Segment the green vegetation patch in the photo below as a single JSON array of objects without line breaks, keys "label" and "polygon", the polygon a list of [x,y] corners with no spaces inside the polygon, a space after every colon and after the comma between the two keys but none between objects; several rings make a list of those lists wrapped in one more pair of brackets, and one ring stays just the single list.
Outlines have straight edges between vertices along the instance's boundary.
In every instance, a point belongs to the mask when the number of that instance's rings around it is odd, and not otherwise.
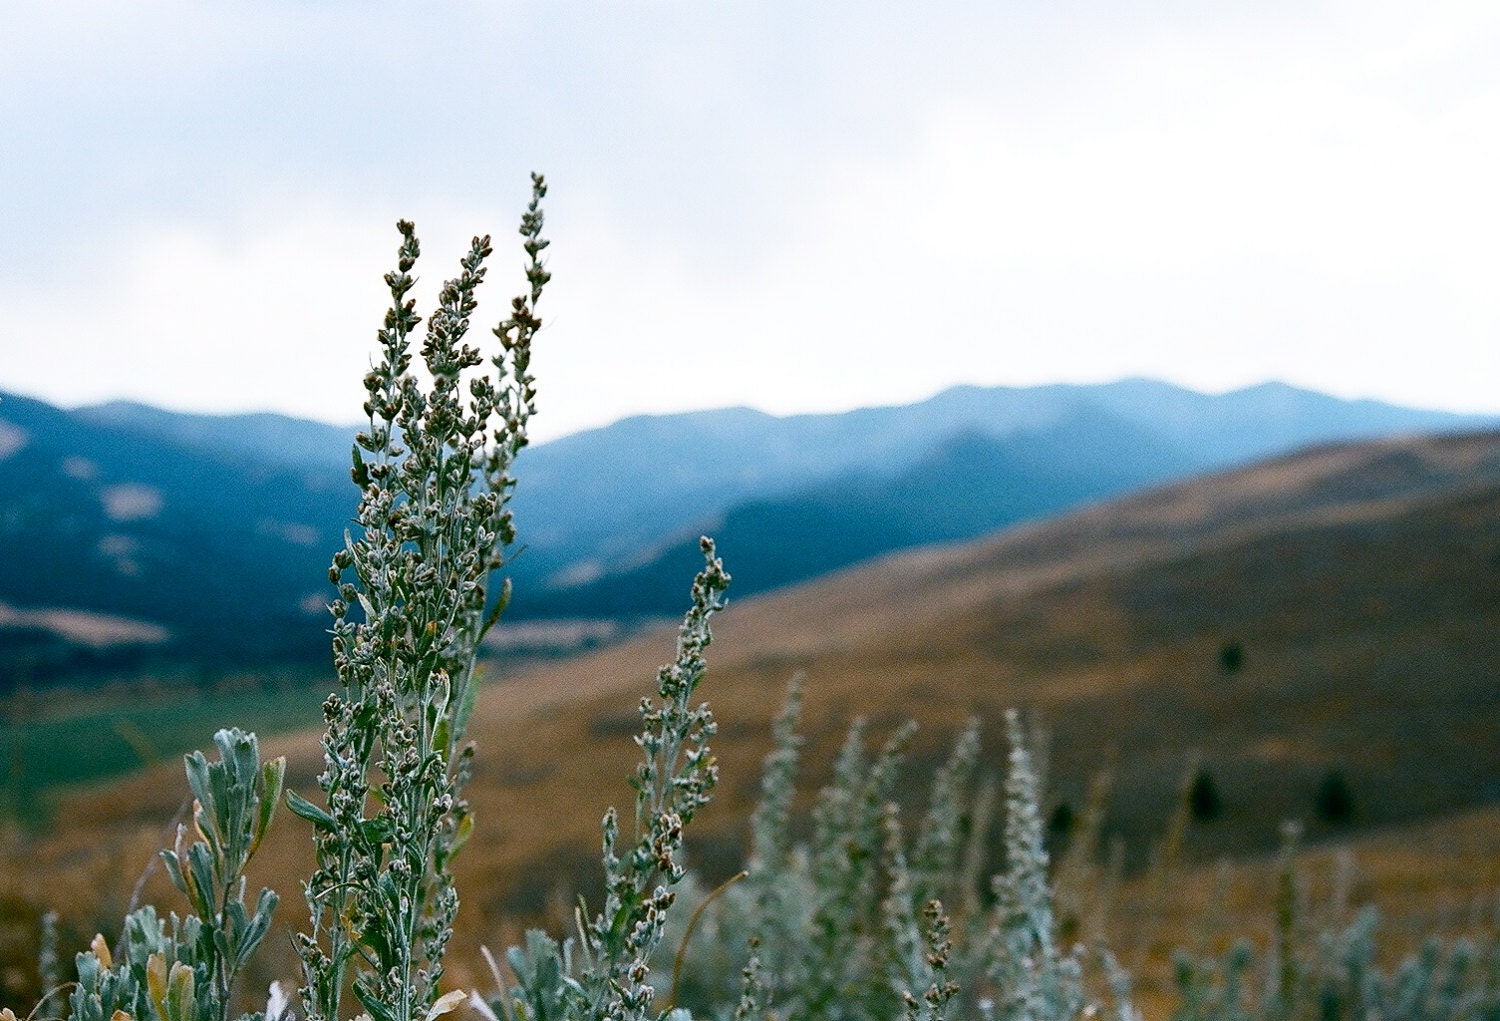
[{"label": "green vegetation patch", "polygon": [[0,763],[4,763],[0,794],[0,814],[29,827],[44,824],[50,799],[60,788],[93,783],[116,777],[210,744],[214,733],[226,725],[266,735],[304,728],[317,717],[332,682],[303,680],[294,684],[229,691],[173,689],[109,699],[75,699],[55,693],[31,696],[31,705],[15,699],[4,709],[9,721],[0,727]]}]

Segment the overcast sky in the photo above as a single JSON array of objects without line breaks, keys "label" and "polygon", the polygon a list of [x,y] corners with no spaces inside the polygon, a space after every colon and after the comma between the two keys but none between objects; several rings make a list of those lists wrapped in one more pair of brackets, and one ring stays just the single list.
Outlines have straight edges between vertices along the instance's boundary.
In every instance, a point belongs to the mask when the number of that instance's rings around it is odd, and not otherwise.
[{"label": "overcast sky", "polygon": [[401,217],[415,219],[424,246],[422,307],[474,232],[493,232],[497,250],[480,319],[499,319],[521,280],[514,231],[534,168],[548,174],[552,271],[535,365],[542,392],[537,434],[550,437],[631,414],[744,404],[779,413],[912,401],[956,382],[1023,384],[1149,375],[1215,391],[1275,378],[1344,395],[1466,410],[1500,410],[1500,4],[1479,2],[929,0],[923,3],[672,0],[402,0],[50,0],[9,6],[0,37],[0,387],[71,405],[121,397],[187,410],[276,410],[333,421],[356,421]]}]

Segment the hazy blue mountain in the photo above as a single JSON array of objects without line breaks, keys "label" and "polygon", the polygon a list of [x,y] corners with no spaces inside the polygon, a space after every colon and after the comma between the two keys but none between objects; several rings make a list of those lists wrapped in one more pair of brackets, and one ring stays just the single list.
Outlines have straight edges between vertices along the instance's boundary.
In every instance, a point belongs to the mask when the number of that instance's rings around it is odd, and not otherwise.
[{"label": "hazy blue mountain", "polygon": [[1404,434],[1425,434],[1485,428],[1497,421],[1493,416],[1466,415],[1403,407],[1373,400],[1346,400],[1274,381],[1218,395],[1207,395],[1154,380],[1132,379],[1095,388],[1091,398],[1107,411],[1146,424],[1166,438],[1200,453],[1212,467],[1227,467],[1318,443]]},{"label": "hazy blue mountain", "polygon": [[[955,434],[969,433],[1001,439],[1084,421],[1089,414],[1104,414],[1177,451],[1172,477],[1227,467],[1315,443],[1344,439],[1481,428],[1495,419],[1405,408],[1373,401],[1347,401],[1273,382],[1215,397],[1157,381],[1133,379],[1102,385],[1056,385],[1026,388],[957,386],[917,404],[778,418],[744,408],[678,415],[634,418],[538,446],[524,454],[515,506],[530,546],[520,567],[530,578],[564,586],[641,565],[668,539],[706,528],[744,502],[788,497],[839,476],[888,478],[913,465]],[[1089,448],[1081,447],[1072,456],[1086,459]]]},{"label": "hazy blue mountain", "polygon": [[[1006,526],[1193,473],[1200,459],[1148,430],[1087,405],[1054,422],[1001,437],[964,427],[942,439],[918,460],[887,473],[845,473],[778,497],[752,499],[735,505],[702,528],[714,537],[734,576],[734,590],[739,597],[799,581],[905,547],[970,538]],[[686,582],[701,563],[696,531],[682,535],[647,561],[587,583],[516,596],[519,610],[539,615],[628,616],[672,613],[685,601]]]},{"label": "hazy blue mountain", "polygon": [[[1000,438],[1045,428],[1094,409],[1144,428],[1182,451],[1179,472],[1226,467],[1319,441],[1479,427],[1486,419],[1404,408],[1372,401],[1350,402],[1273,382],[1215,397],[1157,381],[1134,379],[1101,385],[1058,385],[1024,388],[959,386],[912,405],[859,409],[848,413],[775,417],[746,408],[638,417],[534,446],[522,457],[515,506],[528,548],[514,569],[531,586],[575,582],[637,564],[668,537],[701,526],[746,501],[788,495],[841,474],[889,475],[915,463],[945,438],[964,431]],[[148,435],[210,455],[235,454],[344,479],[354,429],[266,414],[221,416],[176,414],[137,404],[119,402],[77,410],[83,420]]]},{"label": "hazy blue mountain", "polygon": [[[914,405],[780,418],[743,408],[634,418],[529,448],[519,461],[515,512],[525,550],[513,563],[515,617],[674,612],[697,562],[696,537],[705,530],[717,536],[736,576],[737,595],[775,587],[905,546],[957,539],[1136,488],[1328,440],[1479,427],[1493,420],[1341,400],[1275,383],[1214,397],[1144,379],[1103,385],[951,389]],[[0,397],[0,676],[22,664],[35,675],[82,664],[179,657],[229,663],[326,656],[326,566],[356,503],[347,470],[352,429],[265,415],[181,415],[124,402],[66,411],[24,397]],[[164,629],[166,642],[88,642],[77,637],[91,628]],[[79,620],[36,616],[43,610],[81,611],[125,620]]]},{"label": "hazy blue mountain", "polygon": [[157,437],[176,447],[200,451],[214,455],[231,454],[292,468],[322,472],[347,470],[350,462],[350,449],[358,426],[341,427],[270,413],[215,415],[176,413],[133,402],[120,401],[78,408],[73,414],[82,421],[122,431]]},{"label": "hazy blue mountain", "polygon": [[[8,396],[0,404],[0,563],[0,602],[16,608],[64,608],[120,617],[165,629],[166,643],[124,643],[109,654],[126,660],[161,656],[227,663],[309,658],[325,651],[327,618],[317,608],[329,559],[349,512],[351,487],[326,470],[295,470],[275,461],[175,444],[150,433],[96,422],[25,398]],[[67,666],[74,651],[35,628],[0,628],[0,666],[21,664],[38,677]],[[92,659],[110,658],[97,648]]]}]

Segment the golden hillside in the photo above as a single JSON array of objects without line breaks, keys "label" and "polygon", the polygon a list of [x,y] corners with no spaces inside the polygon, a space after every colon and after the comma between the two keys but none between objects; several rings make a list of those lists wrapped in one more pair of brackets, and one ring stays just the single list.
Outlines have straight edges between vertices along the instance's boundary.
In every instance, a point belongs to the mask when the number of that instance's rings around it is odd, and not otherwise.
[{"label": "golden hillside", "polygon": [[[1191,828],[1185,855],[1205,864],[1226,853],[1253,864],[1274,849],[1280,819],[1305,818],[1313,846],[1358,839],[1371,856],[1366,893],[1393,900],[1439,887],[1458,899],[1497,884],[1500,775],[1500,433],[1331,446],[1140,495],[974,543],[897,555],[774,595],[736,602],[719,618],[705,695],[720,720],[721,785],[715,803],[695,822],[697,862],[714,875],[736,865],[769,727],[790,675],[805,669],[806,787],[815,785],[850,720],[864,714],[881,730],[910,715],[921,722],[911,773],[937,762],[966,716],[985,719],[988,757],[1001,762],[999,714],[1012,705],[1036,710],[1049,729],[1052,797],[1079,806],[1089,777],[1112,760],[1118,776],[1107,828],[1137,866],[1170,812],[1185,763],[1197,751],[1224,798],[1222,817]],[[453,977],[465,982],[479,943],[514,938],[514,924],[593,886],[601,812],[630,798],[624,779],[634,762],[634,706],[672,650],[673,632],[666,628],[590,656],[510,673],[497,666],[472,726],[480,760],[470,792],[479,828],[457,865],[463,901]],[[39,904],[99,906],[77,926],[107,925],[123,909],[142,866],[161,843],[185,790],[178,768],[165,768],[68,800],[46,839],[12,840],[0,865],[4,892]],[[303,918],[298,882],[312,859],[306,824],[283,812],[265,849],[260,878],[282,891],[281,923],[295,926]],[[1347,776],[1357,810],[1352,828],[1313,819],[1314,789],[1335,768]],[[288,784],[311,796],[321,759],[314,730],[269,746],[291,758]],[[1220,656],[1228,643],[1243,649],[1243,665],[1226,672]],[[148,897],[173,903],[158,874],[147,885]]]}]

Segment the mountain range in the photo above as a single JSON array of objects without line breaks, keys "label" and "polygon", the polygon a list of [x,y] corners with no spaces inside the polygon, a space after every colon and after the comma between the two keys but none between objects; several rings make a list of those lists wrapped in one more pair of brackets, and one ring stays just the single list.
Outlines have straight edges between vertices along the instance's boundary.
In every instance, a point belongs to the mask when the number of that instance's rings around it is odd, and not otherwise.
[{"label": "mountain range", "polygon": [[[743,408],[634,418],[532,447],[519,460],[515,512],[524,547],[511,565],[517,592],[508,619],[651,619],[677,610],[683,580],[696,565],[698,534],[714,534],[736,575],[737,595],[773,589],[899,549],[964,539],[1128,492],[1323,442],[1406,433],[1452,432],[1484,426],[1492,420],[1334,397],[1273,383],[1212,397],[1153,380],[1127,380],[1107,385],[951,389],[914,405],[780,418]],[[354,430],[271,415],[202,416],[118,403],[65,411],[15,394],[0,397],[0,678],[37,680],[100,669],[138,669],[157,662],[196,662],[213,671],[271,662],[317,662],[327,655],[325,572],[357,498],[346,469]]]}]

